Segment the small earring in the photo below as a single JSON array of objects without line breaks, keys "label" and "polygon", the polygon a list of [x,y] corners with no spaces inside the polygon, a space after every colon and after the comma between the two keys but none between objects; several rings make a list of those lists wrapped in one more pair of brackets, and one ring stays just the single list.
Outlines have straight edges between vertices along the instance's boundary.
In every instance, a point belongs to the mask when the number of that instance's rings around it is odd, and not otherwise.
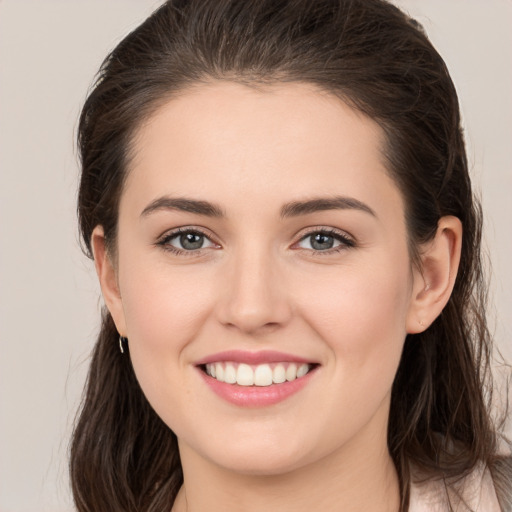
[{"label": "small earring", "polygon": [[124,345],[128,343],[128,339],[127,338],[120,335],[119,338],[119,345],[120,351],[123,355],[124,353]]}]

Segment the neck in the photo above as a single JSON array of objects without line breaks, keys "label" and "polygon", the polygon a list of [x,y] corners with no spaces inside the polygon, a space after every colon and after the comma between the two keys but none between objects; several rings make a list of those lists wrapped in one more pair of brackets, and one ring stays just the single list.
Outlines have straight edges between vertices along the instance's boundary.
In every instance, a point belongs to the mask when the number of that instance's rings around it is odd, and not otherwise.
[{"label": "neck", "polygon": [[371,429],[366,435],[345,445],[338,450],[308,465],[277,475],[252,475],[236,473],[203,458],[188,446],[180,442],[180,451],[184,473],[184,484],[179,493],[172,512],[200,512],[206,510],[213,512],[229,510],[236,512],[254,512],[258,511],[279,512],[286,510],[297,512],[309,512],[313,510],[354,512],[363,510],[367,512],[397,512],[399,508],[399,487],[397,473],[388,451],[385,435],[378,435]]}]

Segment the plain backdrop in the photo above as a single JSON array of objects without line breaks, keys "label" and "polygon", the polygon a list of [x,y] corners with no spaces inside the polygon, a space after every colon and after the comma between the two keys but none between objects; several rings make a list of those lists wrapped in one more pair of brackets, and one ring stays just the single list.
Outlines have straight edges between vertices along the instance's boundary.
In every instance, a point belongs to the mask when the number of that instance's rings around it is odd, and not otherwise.
[{"label": "plain backdrop", "polygon": [[[85,378],[89,355],[97,332],[101,300],[92,265],[81,253],[78,241],[75,208],[78,167],[74,140],[78,114],[94,75],[107,52],[161,2],[153,0],[0,0],[0,512],[73,511],[67,480],[67,451],[70,431]],[[512,330],[512,198],[512,100],[512,1],[502,0],[396,0],[399,4],[421,22],[447,63],[460,95],[474,183],[481,194],[486,217],[485,236],[493,266],[493,289],[496,341],[510,361],[512,357],[510,338]]]}]

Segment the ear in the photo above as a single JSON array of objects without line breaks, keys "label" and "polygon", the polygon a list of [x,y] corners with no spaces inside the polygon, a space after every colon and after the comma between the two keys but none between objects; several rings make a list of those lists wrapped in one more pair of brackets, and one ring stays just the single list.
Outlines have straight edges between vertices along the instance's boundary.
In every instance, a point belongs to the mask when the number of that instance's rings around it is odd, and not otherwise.
[{"label": "ear", "polygon": [[118,331],[122,336],[126,336],[126,327],[125,318],[121,296],[118,283],[116,269],[107,250],[103,227],[98,224],[93,231],[91,238],[91,245],[93,252],[95,266],[105,303],[113,319]]},{"label": "ear", "polygon": [[430,326],[443,310],[449,299],[455,283],[460,259],[462,236],[462,225],[460,220],[452,215],[440,218],[435,238],[420,248],[420,268],[413,269],[413,291],[406,322],[406,329],[409,334],[423,332]]}]

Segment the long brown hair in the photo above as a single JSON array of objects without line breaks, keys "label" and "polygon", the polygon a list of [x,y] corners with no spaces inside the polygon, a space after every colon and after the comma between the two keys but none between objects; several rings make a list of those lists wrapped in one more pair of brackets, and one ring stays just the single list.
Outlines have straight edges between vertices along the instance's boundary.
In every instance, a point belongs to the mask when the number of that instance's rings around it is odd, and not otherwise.
[{"label": "long brown hair", "polygon": [[[119,199],[122,193],[134,132],[164,101],[193,84],[219,79],[247,83],[308,82],[326,90],[376,121],[385,132],[388,169],[404,196],[412,259],[417,258],[416,247],[434,236],[440,216],[455,215],[462,221],[464,232],[460,268],[452,295],[444,311],[424,333],[408,335],[393,386],[388,431],[388,447],[398,471],[403,511],[408,510],[411,465],[448,482],[468,474],[480,462],[490,468],[503,501],[506,460],[496,456],[498,436],[490,414],[492,383],[490,378],[491,344],[485,318],[486,291],[483,278],[480,245],[482,220],[480,210],[471,189],[456,92],[444,63],[419,26],[393,5],[383,0],[169,0],[121,42],[105,60],[80,117],[78,140],[82,165],[78,209],[81,233],[86,251],[91,257],[90,238],[95,225],[103,225],[109,251],[115,254]],[[109,313],[105,310],[100,334],[94,350],[84,398],[72,441],[70,471],[75,502],[80,512],[105,511],[161,512],[169,509],[183,480],[176,438],[148,404],[136,380],[129,358],[118,353],[118,334]]]}]

